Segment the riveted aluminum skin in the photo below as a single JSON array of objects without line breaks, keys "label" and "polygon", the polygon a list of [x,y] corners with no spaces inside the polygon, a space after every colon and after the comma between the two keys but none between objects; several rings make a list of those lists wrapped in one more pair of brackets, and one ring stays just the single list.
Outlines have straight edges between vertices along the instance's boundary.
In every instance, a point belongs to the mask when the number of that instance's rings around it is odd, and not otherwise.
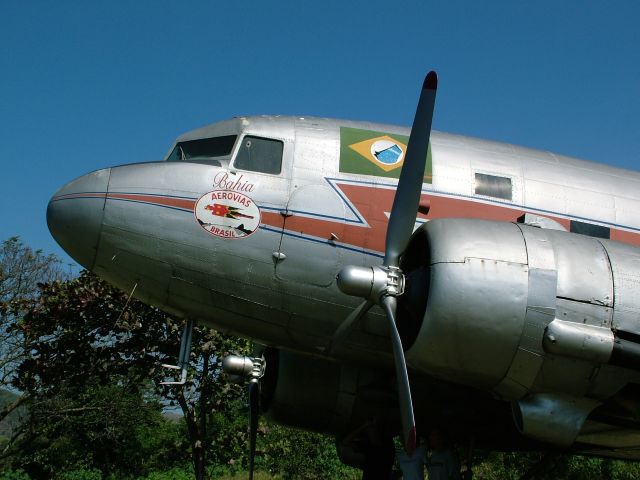
[{"label": "riveted aluminum skin", "polygon": [[406,355],[408,364],[413,368],[450,380],[482,388],[491,388],[504,377],[516,352],[523,328],[528,296],[528,270],[526,248],[522,234],[517,226],[509,223],[491,222],[467,219],[432,220],[423,227],[427,234],[430,257],[431,280],[425,317],[415,342]]},{"label": "riveted aluminum skin", "polygon": [[[599,374],[599,365],[608,363],[613,346],[612,318],[617,307],[613,279],[640,263],[640,251],[630,247],[625,250],[617,243],[557,230],[548,230],[525,225],[467,219],[432,220],[420,228],[422,235],[414,235],[428,250],[430,277],[425,315],[417,337],[406,355],[409,365],[419,371],[469,385],[489,389],[505,399],[520,399],[533,392],[556,391],[579,399],[595,391],[598,397],[613,395],[627,380],[627,375],[621,375],[618,382]],[[640,307],[640,301],[625,297],[627,303],[623,315]],[[609,257],[627,258],[625,265],[610,265]],[[640,330],[627,315],[627,324],[632,331]],[[422,248],[413,242],[409,248]]]},{"label": "riveted aluminum skin", "polygon": [[582,398],[577,398],[561,394],[545,394],[539,393],[528,397],[513,404],[513,411],[516,425],[520,432],[529,437],[563,447],[568,447],[573,443],[582,428],[589,413],[601,403],[597,400]]},{"label": "riveted aluminum skin", "polygon": [[94,267],[99,244],[105,207],[105,196],[98,192],[105,192],[109,184],[111,168],[94,171],[68,183],[55,193],[48,205],[47,212],[47,224],[52,235],[68,254],[75,259],[84,267],[90,270]]},{"label": "riveted aluminum skin", "polygon": [[574,301],[609,307],[613,306],[613,281],[609,260],[602,243],[597,239],[583,235],[569,235],[565,233],[556,231],[549,231],[548,235],[552,242],[556,253],[556,268],[558,272],[558,286],[557,297]]},{"label": "riveted aluminum skin", "polygon": [[554,319],[557,305],[556,293],[557,287],[557,275],[555,253],[552,242],[550,242],[546,230],[539,228],[533,228],[522,225],[518,225],[521,231],[527,247],[528,265],[528,294],[524,325],[517,350],[507,374],[494,389],[494,393],[504,398],[520,398],[529,392],[537,377],[544,360],[544,352],[541,341],[543,333],[547,325]]},{"label": "riveted aluminum skin", "polygon": [[548,353],[580,359],[598,363],[607,363],[611,357],[614,343],[614,335],[610,328],[582,324],[554,319],[547,327],[543,342],[544,349]]},{"label": "riveted aluminum skin", "polygon": [[602,240],[601,242],[606,249],[613,273],[613,283],[615,291],[615,306],[612,319],[613,327],[618,330],[640,334],[640,296],[637,289],[640,284],[640,255],[637,247],[612,241]]}]

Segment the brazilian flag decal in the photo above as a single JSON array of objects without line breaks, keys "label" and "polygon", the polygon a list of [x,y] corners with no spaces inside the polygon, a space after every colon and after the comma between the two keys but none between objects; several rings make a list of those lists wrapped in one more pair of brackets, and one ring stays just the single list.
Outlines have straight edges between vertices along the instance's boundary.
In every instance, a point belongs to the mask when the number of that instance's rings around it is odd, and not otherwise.
[{"label": "brazilian flag decal", "polygon": [[[340,128],[340,172],[392,178],[399,178],[405,155],[408,141],[408,137],[403,135],[344,127]],[[432,183],[432,160],[431,147],[429,146],[424,178],[425,183]]]}]

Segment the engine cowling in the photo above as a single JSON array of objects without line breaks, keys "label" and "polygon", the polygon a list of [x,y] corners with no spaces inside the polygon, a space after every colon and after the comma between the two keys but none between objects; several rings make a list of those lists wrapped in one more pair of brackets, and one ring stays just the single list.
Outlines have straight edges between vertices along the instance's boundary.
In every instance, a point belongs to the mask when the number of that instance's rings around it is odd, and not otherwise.
[{"label": "engine cowling", "polygon": [[[447,380],[490,391],[501,398],[522,403],[517,410],[524,433],[540,439],[566,445],[576,438],[582,425],[579,421],[572,435],[566,436],[566,425],[558,424],[558,435],[539,436],[534,432],[553,429],[553,422],[535,427],[541,416],[531,405],[549,404],[534,397],[549,392],[557,393],[556,410],[578,404],[596,408],[599,399],[608,398],[630,381],[639,381],[633,358],[640,336],[640,288],[635,280],[640,279],[640,249],[626,244],[555,230],[549,230],[522,224],[468,219],[436,219],[416,230],[400,266],[407,276],[407,291],[401,301],[399,320],[409,366],[418,371]],[[582,407],[581,418],[586,418],[590,410]],[[612,375],[611,365],[623,366]],[[594,399],[586,403],[579,399]]]},{"label": "engine cowling", "polygon": [[[408,364],[415,369],[461,383],[482,388],[492,387],[504,376],[514,356],[523,327],[528,293],[527,250],[519,227],[506,223],[453,220],[434,221],[428,223],[415,234],[401,266],[408,276],[409,284],[416,275],[415,270],[429,270],[429,284],[421,293],[427,300],[421,325],[413,344],[406,353]],[[411,292],[417,287],[409,285]]]}]

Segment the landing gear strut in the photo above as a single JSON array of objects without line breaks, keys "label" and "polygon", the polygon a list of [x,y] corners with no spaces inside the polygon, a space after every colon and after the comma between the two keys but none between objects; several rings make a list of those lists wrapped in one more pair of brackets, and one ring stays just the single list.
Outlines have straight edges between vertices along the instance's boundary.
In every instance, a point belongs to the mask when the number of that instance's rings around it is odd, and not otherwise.
[{"label": "landing gear strut", "polygon": [[176,381],[169,381],[161,382],[162,385],[183,385],[186,383],[192,339],[193,327],[195,323],[193,319],[188,319],[184,326],[181,338],[180,352],[179,354],[178,365],[162,364],[162,367],[181,371],[180,380]]}]

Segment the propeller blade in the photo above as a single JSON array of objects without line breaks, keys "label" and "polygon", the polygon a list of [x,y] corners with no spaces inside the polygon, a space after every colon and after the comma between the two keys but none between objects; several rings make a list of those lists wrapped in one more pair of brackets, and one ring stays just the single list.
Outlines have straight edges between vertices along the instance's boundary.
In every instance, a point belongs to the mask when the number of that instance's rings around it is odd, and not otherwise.
[{"label": "propeller blade", "polygon": [[382,300],[382,306],[385,311],[389,324],[393,349],[395,367],[397,380],[398,398],[401,416],[403,436],[403,442],[405,450],[408,454],[412,454],[416,447],[416,428],[412,402],[412,398],[408,376],[407,368],[400,336],[396,326],[395,315],[397,304],[396,298],[392,296],[385,296]]},{"label": "propeller blade", "polygon": [[258,424],[259,406],[259,384],[257,379],[252,379],[249,384],[249,441],[250,445],[249,468],[249,480],[253,480],[254,473],[256,445]]},{"label": "propeller blade", "polygon": [[419,206],[430,136],[437,86],[437,74],[433,70],[427,74],[424,81],[414,120],[411,131],[387,229],[385,258],[383,264],[387,266],[398,267],[400,254],[405,250],[412,233]]},{"label": "propeller blade", "polygon": [[357,323],[368,311],[374,304],[371,300],[367,300],[362,303],[343,321],[335,332],[328,346],[325,351],[327,353],[332,353],[335,347],[344,341],[344,340],[353,329]]}]

